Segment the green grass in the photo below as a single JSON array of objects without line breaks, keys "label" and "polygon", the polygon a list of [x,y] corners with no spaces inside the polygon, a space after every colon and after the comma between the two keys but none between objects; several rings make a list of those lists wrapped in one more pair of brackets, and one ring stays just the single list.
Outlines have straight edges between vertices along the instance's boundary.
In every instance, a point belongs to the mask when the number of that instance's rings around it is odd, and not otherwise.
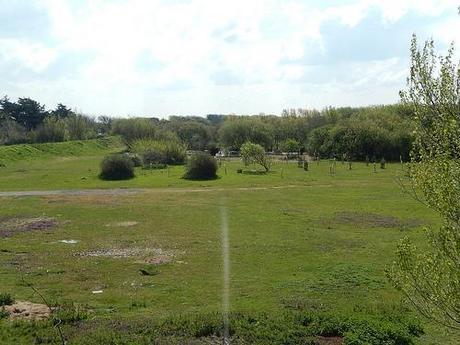
[{"label": "green grass", "polygon": [[7,165],[11,164],[11,163],[25,160],[40,159],[56,157],[79,156],[83,155],[98,154],[123,147],[120,137],[108,137],[106,138],[82,141],[70,141],[59,143],[27,144],[4,146],[0,146],[0,163]]},{"label": "green grass", "polygon": [[[387,169],[373,172],[372,167],[356,163],[350,172],[347,165],[337,164],[335,175],[329,175],[329,162],[313,163],[307,173],[293,164],[279,163],[274,165],[274,171],[266,175],[236,174],[242,163],[225,161],[218,171],[219,179],[210,181],[189,181],[182,179],[183,167],[149,171],[138,169],[136,178],[128,181],[107,182],[97,179],[99,163],[104,153],[67,158],[49,157],[44,159],[9,163],[0,176],[0,190],[137,187],[149,188],[138,194],[0,198],[0,218],[23,217],[51,217],[57,219],[59,225],[52,230],[26,232],[0,240],[0,292],[11,293],[16,300],[41,301],[22,279],[38,288],[52,302],[71,301],[88,309],[87,327],[68,327],[65,332],[73,339],[89,339],[96,333],[102,338],[108,336],[107,329],[113,329],[114,334],[138,334],[147,318],[155,325],[166,318],[193,320],[200,316],[221,312],[222,286],[221,207],[226,207],[229,218],[231,274],[230,279],[230,310],[237,315],[257,315],[265,313],[275,320],[286,312],[311,312],[338,315],[357,315],[372,323],[374,315],[386,316],[378,311],[400,304],[401,296],[387,281],[384,270],[392,262],[398,240],[407,235],[420,245],[424,239],[423,226],[438,224],[437,217],[401,191],[395,179],[402,174],[400,164],[387,164]],[[81,254],[112,248],[156,248],[175,255],[172,262],[156,266],[143,263],[137,256],[120,258],[83,256]],[[50,332],[49,326],[11,325],[4,319],[0,325],[0,339],[32,339],[42,326],[44,334]],[[423,321],[427,334],[420,340],[425,344],[456,344],[460,338],[444,335],[432,325]],[[131,221],[139,223],[127,228],[116,224]],[[155,331],[144,331],[151,336],[167,327],[163,324]],[[77,244],[64,244],[59,240],[78,239]],[[152,275],[139,275],[139,269],[150,270]],[[379,215],[380,222],[372,223],[373,214]],[[243,321],[233,321],[245,328],[249,321]],[[296,325],[279,332],[292,332]],[[92,294],[93,290],[103,290],[102,294]],[[120,323],[108,321],[123,318]],[[281,329],[286,321],[279,321]]]}]

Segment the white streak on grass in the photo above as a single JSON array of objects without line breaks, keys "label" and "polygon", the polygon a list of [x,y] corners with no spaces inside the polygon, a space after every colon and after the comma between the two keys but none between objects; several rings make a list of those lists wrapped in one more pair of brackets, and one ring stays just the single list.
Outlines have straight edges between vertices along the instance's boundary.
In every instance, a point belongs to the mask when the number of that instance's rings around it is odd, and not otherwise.
[{"label": "white streak on grass", "polygon": [[223,270],[223,282],[222,301],[223,323],[223,344],[226,345],[230,344],[229,333],[229,292],[230,294],[229,287],[230,283],[229,278],[230,271],[229,250],[229,235],[228,220],[227,209],[224,202],[222,202],[220,207],[221,223],[222,248]]}]

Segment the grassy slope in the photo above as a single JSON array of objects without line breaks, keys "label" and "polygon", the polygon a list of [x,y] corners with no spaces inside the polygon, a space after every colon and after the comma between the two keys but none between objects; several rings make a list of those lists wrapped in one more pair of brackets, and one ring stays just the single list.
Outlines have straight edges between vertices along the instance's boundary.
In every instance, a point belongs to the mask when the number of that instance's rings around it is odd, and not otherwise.
[{"label": "grassy slope", "polygon": [[8,166],[14,162],[17,162],[25,160],[42,159],[60,157],[91,155],[98,154],[116,149],[122,148],[123,146],[119,137],[109,137],[105,138],[82,141],[71,141],[59,143],[27,144],[4,146],[0,146],[0,162]]}]

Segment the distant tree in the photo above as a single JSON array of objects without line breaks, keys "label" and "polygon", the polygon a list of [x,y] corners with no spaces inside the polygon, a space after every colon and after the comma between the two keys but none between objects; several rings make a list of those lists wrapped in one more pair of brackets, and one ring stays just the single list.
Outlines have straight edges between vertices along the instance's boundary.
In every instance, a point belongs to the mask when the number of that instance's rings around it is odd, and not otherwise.
[{"label": "distant tree", "polygon": [[298,152],[300,148],[300,145],[298,141],[294,139],[286,139],[283,143],[282,141],[281,147],[282,151],[287,152]]},{"label": "distant tree", "polygon": [[248,141],[259,144],[266,149],[271,149],[273,142],[273,137],[271,128],[258,117],[230,117],[223,123],[218,132],[219,140],[223,147],[233,150],[238,150],[244,143]]},{"label": "distant tree", "polygon": [[15,121],[29,130],[37,128],[44,120],[48,114],[45,111],[45,107],[36,101],[29,98],[19,98],[17,103],[16,112],[14,115]]},{"label": "distant tree", "polygon": [[242,157],[245,164],[249,164],[253,163],[261,165],[265,170],[266,172],[270,171],[271,165],[271,161],[270,157],[266,156],[264,149],[261,145],[250,142],[246,142],[241,146],[240,151]]},{"label": "distant tree", "polygon": [[411,45],[411,64],[407,91],[401,92],[402,101],[413,109],[413,120],[415,127],[415,141],[409,171],[414,196],[442,217],[442,226],[438,229],[429,229],[428,243],[419,250],[407,237],[399,244],[397,258],[389,272],[389,276],[394,285],[403,292],[406,296],[423,315],[448,327],[460,330],[460,152],[460,66],[452,62],[454,55],[453,45],[445,56],[439,57],[435,54],[433,41],[426,42],[422,50],[418,48],[415,35]]},{"label": "distant tree", "polygon": [[56,109],[51,112],[52,115],[55,116],[62,118],[66,118],[72,115],[74,115],[74,112],[66,106],[60,103],[59,103],[56,108]]},{"label": "distant tree", "polygon": [[112,127],[112,134],[120,135],[122,137],[126,144],[131,145],[129,144],[138,139],[142,139],[147,138],[154,139],[156,135],[158,130],[158,126],[152,120],[145,118],[130,118],[128,119],[118,119],[113,122]]},{"label": "distant tree", "polygon": [[107,134],[111,131],[113,120],[114,119],[108,116],[102,115],[97,118],[97,123],[98,133],[103,134]]}]

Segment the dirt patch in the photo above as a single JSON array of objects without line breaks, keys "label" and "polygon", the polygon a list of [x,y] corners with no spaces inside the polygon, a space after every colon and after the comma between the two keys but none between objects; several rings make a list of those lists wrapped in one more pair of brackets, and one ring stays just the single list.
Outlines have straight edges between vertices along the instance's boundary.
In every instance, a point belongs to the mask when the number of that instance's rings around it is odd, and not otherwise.
[{"label": "dirt patch", "polygon": [[9,318],[12,320],[18,319],[33,320],[42,320],[47,318],[51,315],[51,310],[46,305],[42,304],[38,304],[26,301],[17,301],[13,304],[2,307],[5,311],[9,313]]},{"label": "dirt patch", "polygon": [[53,229],[57,225],[57,221],[53,218],[41,217],[35,218],[6,218],[0,219],[0,237],[4,238],[13,236],[20,233],[32,231],[45,231]]},{"label": "dirt patch", "polygon": [[322,336],[318,336],[317,339],[319,345],[342,345],[343,343],[343,339],[342,337],[334,336],[328,337]]},{"label": "dirt patch", "polygon": [[359,227],[371,227],[394,228],[408,228],[420,226],[423,223],[417,219],[402,220],[398,218],[393,216],[370,213],[350,212],[340,212],[335,215],[333,221],[337,223],[355,225]]},{"label": "dirt patch", "polygon": [[71,195],[63,194],[58,194],[56,195],[48,195],[42,196],[47,203],[52,204],[62,204],[66,203],[87,205],[91,205],[97,207],[114,206],[122,204],[120,198],[117,194],[69,194]]},{"label": "dirt patch", "polygon": [[77,253],[77,256],[84,257],[105,257],[118,259],[125,258],[132,258],[137,259],[136,262],[138,263],[158,265],[172,262],[177,253],[173,251],[169,250],[164,250],[160,248],[111,248],[107,249],[100,249],[96,250]]},{"label": "dirt patch", "polygon": [[131,227],[136,225],[140,223],[136,221],[121,221],[123,222],[119,222],[106,224],[107,227]]}]

